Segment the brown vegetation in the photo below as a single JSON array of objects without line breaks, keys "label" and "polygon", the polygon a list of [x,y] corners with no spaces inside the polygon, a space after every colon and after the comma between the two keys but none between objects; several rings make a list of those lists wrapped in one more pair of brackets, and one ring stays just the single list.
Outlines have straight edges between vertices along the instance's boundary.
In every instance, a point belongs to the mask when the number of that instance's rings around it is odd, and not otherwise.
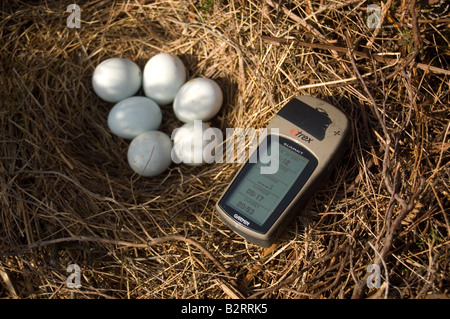
[{"label": "brown vegetation", "polygon": [[[81,28],[68,28],[65,21],[70,15],[60,1],[1,2],[0,149],[0,297],[37,298],[120,298],[423,298],[449,294],[449,176],[450,89],[449,84],[449,20],[443,2],[439,8],[426,1],[389,1],[381,8],[382,28],[368,29],[367,1],[239,1],[112,1],[76,1],[81,9]],[[216,215],[213,206],[237,168],[237,164],[214,164],[194,168],[183,165],[172,165],[166,174],[150,179],[133,174],[126,161],[128,142],[109,133],[105,119],[112,105],[102,101],[94,94],[90,81],[95,66],[108,57],[127,57],[143,67],[149,58],[161,50],[179,55],[189,70],[189,77],[203,76],[215,79],[224,91],[224,107],[210,124],[223,130],[228,127],[262,128],[290,98],[300,94],[317,96],[341,108],[352,120],[352,139],[345,157],[280,242],[267,250],[249,244],[229,230]],[[81,289],[68,288],[66,267],[74,262],[82,268]],[[368,265],[379,264],[383,283],[380,289],[367,287]],[[163,108],[164,121],[161,129],[169,134],[180,125],[169,106]]]}]

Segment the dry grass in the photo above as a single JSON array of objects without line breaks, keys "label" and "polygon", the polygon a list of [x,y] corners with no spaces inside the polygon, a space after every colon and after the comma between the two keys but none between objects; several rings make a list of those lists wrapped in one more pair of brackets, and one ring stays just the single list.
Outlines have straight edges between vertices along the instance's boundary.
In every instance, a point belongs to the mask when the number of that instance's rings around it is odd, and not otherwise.
[{"label": "dry grass", "polygon": [[[277,1],[77,1],[83,11],[81,29],[68,29],[65,1],[2,2],[0,29],[1,34],[0,183],[0,298],[70,298],[76,292],[76,298],[222,298],[245,297],[272,298],[421,298],[449,294],[449,132],[450,128],[449,47],[449,18],[425,1],[393,1],[383,9],[383,27],[372,31],[366,27],[366,1],[287,1],[278,6]],[[196,168],[174,164],[167,173],[152,179],[133,175],[126,161],[127,142],[109,133],[105,120],[112,105],[100,100],[93,92],[90,80],[94,67],[109,56],[129,57],[143,67],[146,61],[160,50],[176,54],[186,63],[190,77],[207,76],[217,81],[225,93],[224,107],[210,125],[217,127],[264,127],[281,106],[299,93],[320,97],[341,108],[352,119],[353,136],[348,153],[280,243],[266,250],[248,244],[225,227],[214,212],[214,205],[237,166],[222,163]],[[367,267],[374,262],[381,267],[383,286],[379,289],[366,288]],[[77,263],[82,271],[81,288],[73,290],[66,287],[67,265]],[[164,108],[163,132],[170,133],[179,124],[169,108]]]}]

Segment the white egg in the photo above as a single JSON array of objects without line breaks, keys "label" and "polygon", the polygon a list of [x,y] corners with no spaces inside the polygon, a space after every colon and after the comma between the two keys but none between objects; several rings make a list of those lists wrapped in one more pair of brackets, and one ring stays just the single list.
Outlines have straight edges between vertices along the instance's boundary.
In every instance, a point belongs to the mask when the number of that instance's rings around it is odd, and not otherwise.
[{"label": "white egg", "polygon": [[172,137],[174,144],[172,151],[172,160],[176,163],[184,163],[192,166],[196,166],[208,163],[212,163],[214,160],[214,155],[209,151],[204,149],[212,142],[205,133],[206,130],[211,129],[209,125],[200,121],[193,121],[185,124],[179,128],[178,128],[172,133]]},{"label": "white egg", "polygon": [[168,135],[159,131],[151,131],[140,134],[130,143],[127,155],[128,162],[133,171],[144,176],[149,177],[155,176],[161,174],[169,167],[172,162],[171,158],[172,142]]},{"label": "white egg", "polygon": [[214,117],[219,111],[222,105],[223,99],[222,90],[216,82],[207,78],[194,78],[183,85],[178,92],[175,98],[173,105],[174,112],[177,118],[185,123],[197,120],[207,121]]},{"label": "white egg", "polygon": [[156,101],[160,105],[166,105],[172,103],[179,89],[186,82],[186,70],[184,65],[180,58],[172,54],[164,53],[159,53],[151,58],[145,65],[143,75],[143,88],[145,95]]},{"label": "white egg", "polygon": [[157,130],[160,126],[162,121],[162,115],[160,107],[153,101],[147,97],[139,96],[134,96],[125,99],[117,103],[111,110],[108,116],[108,125],[111,131],[118,136],[128,139],[132,139],[142,133],[149,131]]},{"label": "white egg", "polygon": [[142,73],[138,65],[132,61],[124,58],[110,58],[103,61],[95,68],[92,79],[92,84],[95,92],[100,98],[108,102],[118,102],[126,98],[134,95],[139,89],[142,83]]}]

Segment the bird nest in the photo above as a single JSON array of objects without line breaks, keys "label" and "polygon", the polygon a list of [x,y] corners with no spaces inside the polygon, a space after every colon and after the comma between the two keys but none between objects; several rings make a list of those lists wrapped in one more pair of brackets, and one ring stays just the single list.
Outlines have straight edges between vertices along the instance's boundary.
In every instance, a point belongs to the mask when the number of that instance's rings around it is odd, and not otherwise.
[{"label": "bird nest", "polygon": [[[449,242],[449,67],[448,18],[436,15],[435,1],[391,1],[372,12],[365,1],[259,1],[97,1],[77,1],[78,6],[68,7],[60,1],[4,2],[1,8],[1,31],[0,190],[0,298],[297,298],[422,298],[448,294]],[[340,108],[352,121],[352,138],[343,159],[276,244],[266,249],[250,244],[227,228],[215,213],[215,205],[240,163],[214,163],[196,167],[173,163],[165,173],[148,179],[132,172],[125,158],[129,142],[112,134],[107,127],[107,114],[113,105],[96,97],[90,81],[95,67],[106,58],[125,57],[143,67],[150,57],[162,51],[180,56],[188,71],[188,78],[207,77],[217,82],[225,95],[221,111],[208,123],[224,132],[229,128],[264,128],[276,112],[290,99],[300,94],[317,96]],[[180,125],[170,106],[164,106],[161,130],[169,135]],[[378,21],[380,28],[369,28]]]}]

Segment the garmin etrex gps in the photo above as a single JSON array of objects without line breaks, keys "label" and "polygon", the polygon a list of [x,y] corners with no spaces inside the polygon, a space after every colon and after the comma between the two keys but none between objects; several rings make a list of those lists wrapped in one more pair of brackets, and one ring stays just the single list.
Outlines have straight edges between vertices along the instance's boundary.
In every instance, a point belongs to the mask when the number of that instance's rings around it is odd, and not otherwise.
[{"label": "garmin etrex gps", "polygon": [[[276,239],[285,227],[302,207],[311,198],[312,193],[323,180],[342,154],[349,132],[349,120],[343,112],[323,100],[309,96],[298,96],[290,101],[276,114],[267,127],[269,133],[264,141],[262,141],[239,170],[216,204],[216,210],[223,221],[234,231],[252,243],[268,248]],[[277,170],[265,172],[263,169],[267,162],[263,160],[264,156],[275,151],[278,153]],[[272,131],[279,132],[274,137]]]}]

